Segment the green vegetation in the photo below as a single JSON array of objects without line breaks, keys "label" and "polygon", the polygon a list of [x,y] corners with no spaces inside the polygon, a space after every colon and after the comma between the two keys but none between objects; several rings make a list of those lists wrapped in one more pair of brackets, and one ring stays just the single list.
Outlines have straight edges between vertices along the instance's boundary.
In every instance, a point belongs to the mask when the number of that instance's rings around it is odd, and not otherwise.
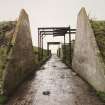
[{"label": "green vegetation", "polygon": [[[0,95],[1,95],[2,94],[3,94],[2,88],[3,82],[3,73],[5,68],[8,61],[8,56],[10,51],[12,47],[11,46],[11,42],[13,34],[14,33],[8,34],[6,33],[9,33],[14,27],[15,29],[16,23],[15,21],[11,22],[13,21],[9,21],[7,22],[0,22]],[[3,95],[2,97],[0,96],[0,101],[0,103],[5,100]]]},{"label": "green vegetation", "polygon": [[34,46],[33,48],[35,56],[35,63],[38,64],[38,48]]},{"label": "green vegetation", "polygon": [[96,39],[97,44],[101,53],[104,63],[105,63],[105,21],[96,21],[90,20],[91,25],[93,29]]},{"label": "green vegetation", "polygon": [[63,57],[64,64],[65,63],[69,65],[71,64],[70,56],[72,55],[72,52],[70,52],[70,48],[69,44],[64,45],[66,46],[63,45],[62,47]]},{"label": "green vegetation", "polygon": [[[46,49],[43,49],[43,59],[42,56],[42,49],[39,49],[41,51],[39,53],[40,57],[40,61],[44,61],[48,56],[48,53]],[[38,64],[39,63],[38,58],[39,60],[38,56],[38,47],[35,47],[34,45],[33,50],[34,48],[35,58],[35,62]]]},{"label": "green vegetation", "polygon": [[0,105],[3,105],[8,99],[6,96],[2,95],[0,97]]},{"label": "green vegetation", "polygon": [[0,94],[2,94],[2,89],[3,79],[2,81],[3,72],[5,68],[7,60],[6,61],[7,57],[7,47],[0,47]]},{"label": "green vegetation", "polygon": [[[105,21],[96,21],[90,20],[90,22],[94,32],[97,44],[100,51],[100,54],[98,54],[99,57],[100,55],[105,64]],[[98,91],[97,94],[105,103],[105,92],[102,92]]]},{"label": "green vegetation", "polygon": [[70,63],[70,49],[69,44],[64,46],[63,44],[62,47],[63,57],[63,61],[66,63]]},{"label": "green vegetation", "polygon": [[102,92],[98,91],[97,93],[97,97],[98,95],[105,103],[105,92]]},{"label": "green vegetation", "polygon": [[[7,66],[9,60],[11,56],[13,45],[14,47],[14,43],[13,41],[15,38],[15,36],[13,36],[14,30],[15,30],[16,22],[12,22],[10,21],[8,22],[1,22],[0,25],[0,105],[1,105],[8,99],[6,98],[8,97],[4,96],[3,91],[3,74]],[[37,47],[33,47],[33,48],[35,55],[35,63],[37,64],[41,64],[39,63],[43,62],[47,57],[48,59],[47,50],[44,49],[43,52],[43,60],[41,57],[41,61],[38,61],[38,49]],[[22,76],[17,76],[18,75],[22,74],[21,73],[21,71],[20,69],[22,68],[18,68],[21,66],[18,65],[14,65],[14,67],[16,66],[16,68],[20,70],[16,76],[16,80],[17,79],[17,82],[14,83],[17,85],[19,81],[18,80],[22,80],[17,78],[22,78],[20,77]],[[43,49],[40,49],[40,57],[41,55],[41,50]]]},{"label": "green vegetation", "polygon": [[[62,48],[59,48],[57,52],[58,57],[61,57],[64,63],[66,63],[69,66],[71,65],[72,62],[71,62],[72,61],[72,55],[73,55],[74,40],[71,42],[71,50],[70,50],[70,47],[69,44],[67,44],[64,46],[64,45],[62,45]],[[70,58],[71,57],[71,59]],[[70,51],[71,51],[71,52]]]}]

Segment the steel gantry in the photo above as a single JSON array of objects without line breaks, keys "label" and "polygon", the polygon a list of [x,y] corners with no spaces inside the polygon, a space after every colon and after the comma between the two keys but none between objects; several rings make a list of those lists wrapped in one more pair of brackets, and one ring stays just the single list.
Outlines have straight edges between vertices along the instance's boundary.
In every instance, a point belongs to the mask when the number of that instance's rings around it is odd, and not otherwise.
[{"label": "steel gantry", "polygon": [[[69,27],[39,27],[38,30],[38,52],[40,52],[39,55],[39,61],[42,57],[43,59],[43,40],[46,35],[52,35],[53,37],[62,36],[64,37],[64,45],[65,47],[65,42],[66,44],[65,39],[65,35],[68,34],[69,35],[69,39],[70,53],[71,51],[71,34],[75,34],[76,30],[77,29],[72,29]],[[71,55],[70,58],[71,60]]]}]

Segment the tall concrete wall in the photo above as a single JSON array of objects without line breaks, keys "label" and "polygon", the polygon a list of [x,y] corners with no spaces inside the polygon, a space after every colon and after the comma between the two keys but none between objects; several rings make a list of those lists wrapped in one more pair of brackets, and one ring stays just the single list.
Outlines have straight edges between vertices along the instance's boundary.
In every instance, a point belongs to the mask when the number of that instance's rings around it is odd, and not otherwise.
[{"label": "tall concrete wall", "polygon": [[90,24],[89,21],[88,17],[86,13],[85,8],[82,8],[79,13],[78,15],[77,24],[77,29],[75,42],[74,49],[73,59],[72,64],[72,68],[89,83],[98,91],[100,91],[105,92],[105,69],[102,57],[101,56],[99,49],[96,42],[95,36],[92,29]]},{"label": "tall concrete wall", "polygon": [[13,36],[12,43],[13,43],[13,47],[10,52],[9,57],[9,61],[7,65],[6,69],[4,73],[4,79],[3,77],[4,81],[3,88],[4,94],[8,95],[9,94],[26,78],[30,73],[32,73],[35,68],[35,62],[34,58],[35,59],[33,51],[31,36],[30,29],[30,25],[27,13],[26,14],[25,10],[22,10],[20,14],[19,18],[17,22],[16,28]]}]

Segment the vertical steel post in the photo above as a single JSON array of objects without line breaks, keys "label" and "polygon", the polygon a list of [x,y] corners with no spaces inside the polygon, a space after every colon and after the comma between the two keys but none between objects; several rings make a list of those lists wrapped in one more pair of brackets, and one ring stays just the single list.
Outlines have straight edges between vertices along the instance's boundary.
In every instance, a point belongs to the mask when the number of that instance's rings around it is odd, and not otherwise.
[{"label": "vertical steel post", "polygon": [[64,58],[64,61],[66,61],[66,50],[65,39],[65,34],[64,37],[64,56],[63,54]]},{"label": "vertical steel post", "polygon": [[43,33],[42,35],[42,60],[43,58]]},{"label": "vertical steel post", "polygon": [[69,26],[69,48],[70,54],[69,52],[70,56],[70,67],[72,67],[72,56],[71,43],[71,30]]},{"label": "vertical steel post", "polygon": [[49,43],[47,43],[47,52],[49,56]]},{"label": "vertical steel post", "polygon": [[39,33],[39,27],[38,30],[38,60],[40,60],[40,53],[39,55],[40,49],[40,44]]},{"label": "vertical steel post", "polygon": [[40,31],[40,53],[39,51],[40,55],[40,61],[42,58],[41,54],[42,50],[41,52],[42,48],[42,44],[41,46],[42,42],[41,33]]}]

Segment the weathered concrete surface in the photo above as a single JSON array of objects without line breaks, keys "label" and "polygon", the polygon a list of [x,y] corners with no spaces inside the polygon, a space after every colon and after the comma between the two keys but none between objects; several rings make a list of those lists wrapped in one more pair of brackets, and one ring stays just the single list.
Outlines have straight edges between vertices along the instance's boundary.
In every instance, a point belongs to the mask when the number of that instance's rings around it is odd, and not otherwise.
[{"label": "weathered concrete surface", "polygon": [[13,47],[10,53],[9,57],[9,61],[7,65],[6,69],[4,73],[4,86],[3,84],[4,94],[6,94],[7,95],[11,93],[22,81],[23,80],[31,73],[33,73],[31,72],[35,69],[34,65],[35,66],[34,58],[35,58],[34,56],[32,44],[30,29],[30,25],[27,13],[26,14],[25,10],[22,10],[19,17],[16,27],[13,37],[12,41],[13,45]]},{"label": "weathered concrete surface", "polygon": [[[95,93],[87,83],[86,83],[79,77],[73,72],[64,64],[63,64],[59,58],[54,55],[53,55],[51,59],[38,71],[37,72],[34,78],[31,78],[28,82],[24,83],[20,89],[17,92],[6,105],[105,105],[105,103],[103,103],[96,97]],[[43,93],[47,91],[49,91],[49,95],[44,95]]]},{"label": "weathered concrete surface", "polygon": [[89,21],[88,17],[84,8],[82,8],[78,16],[77,25],[76,39],[75,42],[73,58],[72,65],[73,69],[81,76],[87,81],[98,91],[104,91],[105,93],[105,74],[103,60],[102,60],[100,52],[97,46],[97,45],[93,31],[89,22]]}]

